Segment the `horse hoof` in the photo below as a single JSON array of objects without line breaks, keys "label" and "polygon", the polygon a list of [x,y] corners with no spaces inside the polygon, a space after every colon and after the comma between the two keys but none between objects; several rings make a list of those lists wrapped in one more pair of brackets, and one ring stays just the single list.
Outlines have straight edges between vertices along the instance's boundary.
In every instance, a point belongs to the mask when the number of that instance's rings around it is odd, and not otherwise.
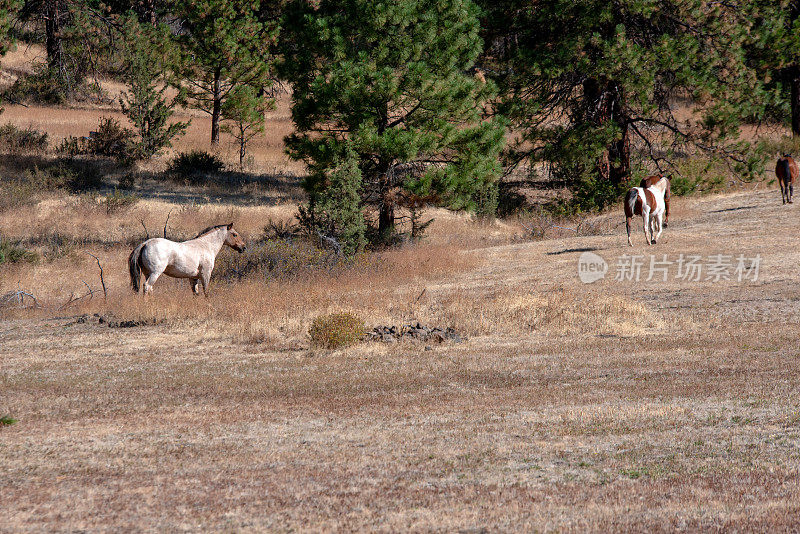
[{"label": "horse hoof", "polygon": [[658,242],[654,239],[652,241],[653,246],[654,245]]},{"label": "horse hoof", "polygon": [[790,204],[794,202],[791,200],[788,201],[789,205]]}]

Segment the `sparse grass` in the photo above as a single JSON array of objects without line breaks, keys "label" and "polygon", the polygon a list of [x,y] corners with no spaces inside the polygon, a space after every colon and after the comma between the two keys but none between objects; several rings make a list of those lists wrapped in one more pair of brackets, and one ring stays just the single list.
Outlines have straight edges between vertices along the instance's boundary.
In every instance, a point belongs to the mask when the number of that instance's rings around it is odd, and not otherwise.
[{"label": "sparse grass", "polygon": [[34,252],[28,250],[8,240],[0,239],[0,265],[7,263],[16,263],[20,262],[35,263],[38,259],[38,255]]}]

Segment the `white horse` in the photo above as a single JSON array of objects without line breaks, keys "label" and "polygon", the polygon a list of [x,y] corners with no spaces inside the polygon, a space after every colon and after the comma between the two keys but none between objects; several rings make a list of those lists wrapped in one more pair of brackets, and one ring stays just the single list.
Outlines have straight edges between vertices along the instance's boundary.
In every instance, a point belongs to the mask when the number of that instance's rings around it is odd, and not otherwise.
[{"label": "white horse", "polygon": [[658,181],[646,188],[636,187],[630,189],[625,198],[624,208],[626,219],[626,227],[629,245],[633,246],[631,239],[631,218],[635,215],[642,215],[645,237],[648,244],[656,244],[663,230],[663,217],[666,209],[665,204],[665,193],[669,187],[671,178],[663,175]]},{"label": "white horse", "polygon": [[161,238],[152,238],[137,246],[129,256],[129,264],[131,287],[138,293],[142,274],[144,274],[144,294],[152,293],[153,285],[162,273],[175,278],[187,278],[191,280],[191,286],[195,295],[199,295],[199,285],[201,284],[206,298],[215,259],[224,244],[242,253],[246,247],[245,242],[233,228],[233,223],[209,227],[200,232],[194,239],[182,242],[176,242]]}]

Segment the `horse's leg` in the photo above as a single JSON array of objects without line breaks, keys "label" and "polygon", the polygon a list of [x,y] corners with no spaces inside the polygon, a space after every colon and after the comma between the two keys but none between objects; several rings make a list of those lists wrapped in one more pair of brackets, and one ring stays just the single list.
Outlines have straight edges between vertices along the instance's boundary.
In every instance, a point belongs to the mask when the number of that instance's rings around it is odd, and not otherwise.
[{"label": "horse's leg", "polygon": [[196,296],[200,294],[200,279],[191,279],[190,282],[191,288],[193,292],[194,295]]},{"label": "horse's leg", "polygon": [[781,191],[783,204],[787,203],[786,202],[786,197],[784,180],[779,180],[779,184]]},{"label": "horse's leg", "polygon": [[205,297],[208,298],[209,294],[208,291],[210,283],[210,270],[202,269],[200,275],[200,279]]},{"label": "horse's leg", "polygon": [[662,223],[663,213],[659,213],[655,218],[655,226],[657,229],[657,234],[655,238],[653,240],[654,245],[660,237],[663,227]]},{"label": "horse's leg", "polygon": [[633,246],[631,239],[631,217],[626,217],[626,228],[629,246]]},{"label": "horse's leg", "polygon": [[162,273],[160,272],[151,272],[146,278],[144,282],[144,289],[143,294],[146,295],[152,293],[154,284],[159,277]]},{"label": "horse's leg", "polygon": [[650,224],[650,210],[643,206],[642,212],[643,220],[644,233],[647,244],[651,244],[650,236],[648,236],[648,228]]},{"label": "horse's leg", "polygon": [[788,203],[793,203],[792,199],[793,193],[793,182],[789,182],[788,187],[789,190],[788,195]]}]

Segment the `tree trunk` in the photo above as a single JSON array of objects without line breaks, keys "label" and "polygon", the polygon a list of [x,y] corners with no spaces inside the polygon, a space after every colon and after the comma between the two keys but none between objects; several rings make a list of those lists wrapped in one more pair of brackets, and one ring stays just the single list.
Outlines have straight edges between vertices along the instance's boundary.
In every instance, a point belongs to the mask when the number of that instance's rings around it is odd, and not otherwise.
[{"label": "tree trunk", "polygon": [[221,100],[221,94],[220,83],[221,73],[219,69],[214,72],[213,99],[212,120],[211,127],[211,144],[215,147],[219,145],[220,135]]},{"label": "tree trunk", "polygon": [[627,122],[622,112],[623,93],[620,85],[608,80],[587,79],[583,85],[587,120],[599,127],[605,126],[610,122],[614,122],[620,132],[620,138],[611,141],[597,161],[596,170],[599,178],[616,186],[626,182],[630,173],[630,142]]},{"label": "tree trunk", "polygon": [[245,130],[241,124],[239,126],[240,139],[239,137],[240,146],[239,157],[240,169],[244,170],[244,161],[246,154],[246,149],[247,139]]},{"label": "tree trunk", "polygon": [[791,106],[791,127],[793,137],[800,137],[800,68],[794,68],[790,80],[790,88],[791,94],[790,98]]},{"label": "tree trunk", "polygon": [[60,30],[60,6],[58,1],[46,1],[44,17],[45,19],[45,41],[48,64],[49,68],[53,70],[60,70],[62,63],[62,53],[63,49],[61,41]]},{"label": "tree trunk", "polygon": [[395,218],[395,201],[393,193],[391,180],[389,174],[389,169],[385,168],[380,172],[379,189],[379,222],[378,231],[382,239],[386,240],[394,230]]},{"label": "tree trunk", "polygon": [[[791,111],[791,127],[793,137],[800,137],[800,65],[794,65],[789,68],[790,99]],[[789,3],[789,18],[792,23],[800,16],[800,1],[794,0]]]}]

